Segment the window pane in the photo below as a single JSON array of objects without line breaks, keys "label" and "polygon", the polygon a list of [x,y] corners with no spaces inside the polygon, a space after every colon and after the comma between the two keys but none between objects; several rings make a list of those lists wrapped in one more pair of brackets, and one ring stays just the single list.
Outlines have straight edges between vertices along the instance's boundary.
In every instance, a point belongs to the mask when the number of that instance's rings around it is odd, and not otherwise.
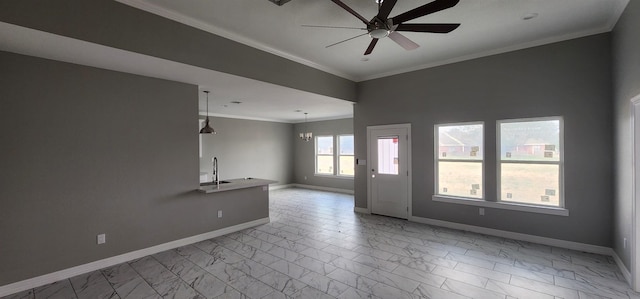
[{"label": "window pane", "polygon": [[317,161],[316,165],[317,169],[316,168],[316,173],[321,174],[328,174],[332,175],[333,173],[333,156],[317,156]]},{"label": "window pane", "polygon": [[544,161],[559,161],[560,145],[560,120],[546,120],[544,121],[536,121],[505,123],[501,123],[500,128],[501,160],[507,160]]},{"label": "window pane", "polygon": [[532,204],[556,206],[560,206],[559,197],[560,199],[559,186],[559,165],[536,164],[503,163],[501,166],[501,200]]},{"label": "window pane", "polygon": [[320,136],[318,137],[317,138],[317,154],[333,154],[333,136]]},{"label": "window pane", "polygon": [[339,146],[340,154],[343,155],[354,155],[354,146],[353,135],[342,135],[344,136],[339,136]]},{"label": "window pane", "polygon": [[354,174],[354,156],[340,156],[339,161],[339,165],[340,175],[353,176]]},{"label": "window pane", "polygon": [[446,162],[438,162],[438,194],[443,195],[467,197],[478,198],[482,198],[482,162]]},{"label": "window pane", "polygon": [[398,175],[398,136],[394,136],[392,137],[383,137],[378,139],[378,174],[387,174]]},{"label": "window pane", "polygon": [[440,126],[438,128],[438,155],[439,159],[479,160],[483,159],[483,124],[474,124],[472,125],[462,125]]}]

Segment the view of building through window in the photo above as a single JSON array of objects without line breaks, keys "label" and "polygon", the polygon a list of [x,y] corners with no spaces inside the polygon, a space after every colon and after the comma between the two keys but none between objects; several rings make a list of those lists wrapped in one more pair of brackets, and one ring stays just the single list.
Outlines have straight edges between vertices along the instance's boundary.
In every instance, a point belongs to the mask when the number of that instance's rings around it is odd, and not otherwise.
[{"label": "view of building through window", "polygon": [[479,123],[468,123],[470,124],[436,125],[436,135],[437,153],[436,174],[437,194],[448,196],[476,198],[483,198],[483,124]]},{"label": "view of building through window", "polygon": [[499,121],[499,141],[500,155],[499,176],[500,188],[499,195],[501,201],[515,202],[541,205],[562,206],[560,178],[561,178],[561,121],[558,117],[554,119],[539,119],[512,121]]}]

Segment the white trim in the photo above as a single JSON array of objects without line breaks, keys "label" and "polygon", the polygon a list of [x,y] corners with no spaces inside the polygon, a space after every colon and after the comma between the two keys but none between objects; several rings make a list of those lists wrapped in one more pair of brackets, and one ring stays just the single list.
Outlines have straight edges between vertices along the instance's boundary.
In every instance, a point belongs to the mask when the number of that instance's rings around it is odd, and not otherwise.
[{"label": "white trim", "polygon": [[293,184],[293,186],[299,188],[316,190],[341,193],[354,195],[354,191],[353,190],[337,188],[328,187],[311,185],[299,184]]},{"label": "white trim", "polygon": [[461,56],[449,59],[414,66],[371,75],[362,76],[357,78],[356,82],[361,82],[410,72],[419,70],[432,68],[445,65],[486,57],[540,46],[575,39],[603,33],[610,32],[612,27],[608,24],[607,24],[601,28],[548,38],[541,39],[536,41],[529,41],[519,44],[491,50]]},{"label": "white trim", "polygon": [[611,256],[612,254],[612,248],[607,247],[556,239],[532,235],[506,231],[457,223],[414,216],[411,216],[409,220],[415,222],[442,227],[443,227],[472,232],[505,238],[530,242],[540,244],[587,252]]},{"label": "white trim", "polygon": [[636,291],[640,291],[640,260],[637,258],[640,253],[640,229],[637,228],[639,222],[637,217],[640,217],[640,204],[638,204],[640,197],[639,189],[636,182],[639,179],[637,169],[640,165],[637,164],[640,159],[636,154],[640,151],[640,141],[637,137],[640,133],[640,132],[636,132],[636,117],[639,117],[636,112],[640,106],[640,94],[633,97],[630,101],[631,105],[630,109],[631,114],[630,121],[630,132],[632,143],[632,176],[631,180],[632,190],[631,189],[632,195],[631,201],[632,205],[631,211],[632,215],[631,223],[630,252],[631,287]]},{"label": "white trim", "polygon": [[283,189],[291,188],[295,187],[294,184],[283,184],[281,185],[269,185],[269,191]]},{"label": "white trim", "polygon": [[62,270],[2,286],[0,286],[0,297],[20,292],[58,281],[94,271],[126,262],[164,251],[191,244],[235,232],[270,222],[270,218],[267,217],[248,222],[189,237],[138,250],[115,256]]},{"label": "white trim", "polygon": [[[316,122],[332,120],[349,119],[353,119],[353,113],[351,113],[351,114],[339,116],[324,117],[314,118],[309,118],[307,122],[309,123]],[[298,120],[290,122],[296,124],[305,123],[305,121],[303,120]],[[353,104],[355,104],[355,102],[351,102],[347,100],[343,100]]]},{"label": "white trim", "polygon": [[166,9],[143,0],[116,0],[116,1],[144,11],[193,27],[231,40],[248,46],[304,65],[350,80],[354,82],[356,78],[352,76],[331,68],[315,63],[311,61],[274,48],[270,46],[248,38],[241,36],[237,34],[213,25],[206,23],[171,10]]},{"label": "white trim", "polygon": [[275,119],[256,117],[247,116],[235,115],[217,113],[213,113],[199,112],[199,118],[204,118],[207,116],[215,117],[219,118],[238,119],[246,120],[259,121],[269,122],[284,123],[293,123],[290,121]]},{"label": "white trim", "polygon": [[408,219],[412,216],[413,211],[412,206],[413,199],[412,194],[412,173],[413,175],[412,168],[412,143],[411,128],[411,124],[405,124],[407,131],[407,156],[408,154],[407,163],[408,163],[407,168],[408,174],[407,178],[408,182],[408,189],[407,193],[408,199]]},{"label": "white trim", "polygon": [[474,199],[458,197],[450,197],[439,195],[433,195],[431,200],[438,202],[476,206],[499,209],[502,209],[518,211],[552,215],[563,216],[569,216],[569,210],[563,208],[539,206],[522,204],[510,202],[494,202],[481,199]]},{"label": "white trim", "polygon": [[629,285],[631,286],[632,284],[631,278],[631,274],[630,272],[624,264],[616,252],[612,249],[611,252],[612,257],[613,257],[615,262]]},{"label": "white trim", "polygon": [[[202,121],[207,116],[222,118],[237,119],[249,120],[271,122],[280,123],[284,123],[295,124],[302,123],[305,121],[296,121],[298,120],[293,121],[287,120],[266,118],[246,116],[216,113],[208,113],[200,111],[199,114],[199,118],[202,117]],[[324,121],[333,120],[348,119],[352,119],[354,115],[344,115],[328,117],[310,119],[309,122]]]},{"label": "white trim", "polygon": [[369,209],[367,208],[354,207],[354,212],[358,213],[367,214],[371,214]]}]

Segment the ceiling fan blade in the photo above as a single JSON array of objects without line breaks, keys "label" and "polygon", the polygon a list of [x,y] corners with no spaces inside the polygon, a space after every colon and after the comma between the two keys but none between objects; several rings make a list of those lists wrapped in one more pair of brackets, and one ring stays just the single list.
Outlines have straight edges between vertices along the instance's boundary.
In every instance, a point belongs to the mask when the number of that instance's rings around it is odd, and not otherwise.
[{"label": "ceiling fan blade", "polygon": [[393,24],[398,24],[433,13],[452,7],[459,3],[460,0],[436,0],[432,2],[419,7],[401,14],[397,16],[392,18]]},{"label": "ceiling fan blade", "polygon": [[412,50],[416,49],[420,46],[403,35],[399,33],[394,31],[387,36],[391,39],[406,50]]},{"label": "ceiling fan blade", "polygon": [[364,55],[368,55],[371,54],[374,48],[378,41],[378,39],[374,38],[373,38],[371,42],[365,52]]},{"label": "ceiling fan blade", "polygon": [[370,23],[369,22],[369,21],[352,9],[340,0],[330,0],[359,19],[366,24]]},{"label": "ceiling fan blade", "polygon": [[369,33],[365,33],[363,34],[357,35],[357,36],[346,39],[327,46],[324,48],[328,48],[344,42],[360,37],[368,34]]},{"label": "ceiling fan blade", "polygon": [[394,29],[397,31],[423,32],[436,33],[448,33],[454,30],[460,26],[460,24],[400,24]]},{"label": "ceiling fan blade", "polygon": [[382,4],[378,13],[377,17],[381,19],[382,20],[386,20],[395,5],[397,1],[398,0],[385,0]]},{"label": "ceiling fan blade", "polygon": [[332,26],[314,25],[300,25],[303,27],[320,28],[328,28],[349,29],[366,30],[368,30],[365,28],[354,27],[336,26]]}]

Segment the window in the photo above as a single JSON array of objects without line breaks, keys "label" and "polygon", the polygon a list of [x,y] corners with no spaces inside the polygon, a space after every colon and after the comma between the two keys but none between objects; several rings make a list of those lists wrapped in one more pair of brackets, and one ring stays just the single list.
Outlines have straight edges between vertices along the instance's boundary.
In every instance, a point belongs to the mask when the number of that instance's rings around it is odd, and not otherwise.
[{"label": "window", "polygon": [[378,173],[383,174],[399,175],[398,158],[398,140],[399,136],[393,136],[391,137],[379,137],[378,140]]},{"label": "window", "polygon": [[354,140],[353,135],[338,135],[338,146],[339,150],[338,165],[338,175],[343,176],[354,176],[354,167],[355,163],[354,154]]},{"label": "window", "polygon": [[333,136],[316,136],[316,174],[334,175],[334,165]]},{"label": "window", "polygon": [[482,199],[484,197],[483,184],[483,161],[484,157],[483,148],[483,123],[465,123],[463,124],[452,124],[436,125],[435,129],[436,161],[436,195]]},{"label": "window", "polygon": [[562,122],[560,117],[551,118],[518,120],[506,120],[498,122],[498,139],[500,152],[498,169],[499,189],[499,200],[504,201],[547,206],[564,207],[561,182],[562,174]]}]

